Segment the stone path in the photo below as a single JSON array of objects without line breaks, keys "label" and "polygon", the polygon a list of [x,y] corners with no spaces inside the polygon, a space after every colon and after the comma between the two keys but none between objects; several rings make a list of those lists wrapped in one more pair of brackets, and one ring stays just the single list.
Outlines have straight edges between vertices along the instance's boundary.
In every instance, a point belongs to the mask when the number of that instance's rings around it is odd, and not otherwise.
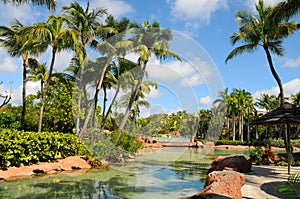
[{"label": "stone path", "polygon": [[[287,167],[277,166],[257,166],[253,165],[251,169],[251,172],[247,173],[245,173],[245,177],[246,181],[245,184],[242,188],[242,194],[244,199],[275,199],[282,198],[280,194],[276,190],[279,185],[287,181],[288,178]],[[300,172],[300,167],[292,167],[291,170],[291,174],[295,173],[296,172]]]}]

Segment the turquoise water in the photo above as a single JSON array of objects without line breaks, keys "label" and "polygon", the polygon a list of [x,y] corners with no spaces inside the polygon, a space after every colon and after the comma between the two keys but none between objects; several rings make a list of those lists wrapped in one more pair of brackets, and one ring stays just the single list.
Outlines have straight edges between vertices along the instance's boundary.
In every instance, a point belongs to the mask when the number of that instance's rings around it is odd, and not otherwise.
[{"label": "turquoise water", "polygon": [[146,198],[177,198],[194,194],[202,189],[205,181],[207,169],[210,167],[211,160],[218,155],[243,154],[247,155],[248,151],[218,150],[191,149],[179,147],[177,148],[166,148],[159,150],[149,151],[145,151],[139,154],[136,159],[129,163],[113,165],[108,168],[96,169],[85,171],[81,170],[51,175],[34,177],[6,182],[0,182],[0,198],[83,198],[133,198]]}]

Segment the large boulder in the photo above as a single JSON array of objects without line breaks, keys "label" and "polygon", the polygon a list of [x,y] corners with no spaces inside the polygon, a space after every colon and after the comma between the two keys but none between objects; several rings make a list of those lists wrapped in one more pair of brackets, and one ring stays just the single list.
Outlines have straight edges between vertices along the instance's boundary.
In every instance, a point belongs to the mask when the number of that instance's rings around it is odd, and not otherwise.
[{"label": "large boulder", "polygon": [[194,199],[207,198],[222,199],[231,198],[238,199],[242,199],[242,193],[241,188],[245,183],[245,178],[244,174],[234,171],[214,171],[207,175],[205,186],[204,184],[204,189],[194,195],[189,197],[183,198],[181,199]]},{"label": "large boulder", "polygon": [[250,171],[252,166],[252,162],[245,156],[241,155],[233,155],[231,156],[219,156],[212,161],[211,167],[208,171],[207,174],[212,173],[210,172],[215,171],[232,170],[236,171],[244,173],[244,172],[248,172]]}]

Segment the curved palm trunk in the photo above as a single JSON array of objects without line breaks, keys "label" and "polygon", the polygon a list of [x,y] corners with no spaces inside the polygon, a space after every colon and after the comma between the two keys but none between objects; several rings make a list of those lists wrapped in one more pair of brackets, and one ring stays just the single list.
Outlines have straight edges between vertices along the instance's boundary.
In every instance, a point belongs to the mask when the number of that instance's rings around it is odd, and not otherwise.
[{"label": "curved palm trunk", "polygon": [[119,131],[123,130],[124,127],[128,118],[130,111],[131,110],[136,97],[139,89],[140,89],[143,79],[146,69],[147,64],[146,60],[144,63],[143,61],[143,66],[141,72],[140,77],[136,86],[133,93],[132,94],[128,105],[123,118],[118,129]]},{"label": "curved palm trunk", "polygon": [[22,97],[22,107],[21,124],[21,129],[24,130],[25,130],[25,124],[26,108],[26,89],[27,79],[26,75],[27,77],[26,71],[27,73],[28,61],[28,53],[25,53],[23,56],[23,80]]},{"label": "curved palm trunk", "polygon": [[[96,94],[98,94],[98,92],[95,92],[95,95],[91,105],[88,110],[88,112],[85,119],[82,129],[80,130],[79,137],[81,137],[86,129],[88,125],[89,120],[93,111],[94,106],[97,104],[96,99],[97,99]],[[106,60],[106,62],[102,71],[100,75],[100,78],[97,84],[97,85],[96,89],[100,90],[102,85],[103,80],[105,75],[105,73],[108,67],[112,60],[113,56],[111,55],[109,55]]]},{"label": "curved palm trunk", "polygon": [[104,117],[103,118],[101,125],[101,131],[103,130],[107,120],[109,114],[115,101],[118,94],[120,90],[121,86],[118,82],[118,85],[114,96],[108,109]]},{"label": "curved palm trunk", "polygon": [[281,80],[274,67],[273,64],[272,60],[271,55],[267,46],[265,45],[263,46],[266,53],[268,62],[271,70],[272,74],[274,77],[279,87],[280,91],[280,105],[282,106],[284,102],[284,93],[282,84]]},{"label": "curved palm trunk", "polygon": [[43,93],[41,103],[40,113],[39,117],[38,132],[41,132],[42,128],[42,123],[44,107],[45,102],[47,93],[50,83],[53,71],[55,59],[56,52],[56,48],[53,48],[52,53],[52,58],[50,67],[49,72],[49,76],[46,82],[46,84],[43,90]]},{"label": "curved palm trunk", "polygon": [[235,118],[233,113],[232,118],[232,125],[233,137],[233,141],[235,141],[235,133],[236,135],[235,128]]}]

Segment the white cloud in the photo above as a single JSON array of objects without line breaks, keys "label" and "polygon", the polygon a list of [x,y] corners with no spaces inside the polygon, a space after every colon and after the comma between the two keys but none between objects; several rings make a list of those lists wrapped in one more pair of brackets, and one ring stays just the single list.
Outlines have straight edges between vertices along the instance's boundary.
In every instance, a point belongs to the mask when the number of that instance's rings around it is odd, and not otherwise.
[{"label": "white cloud", "polygon": [[199,103],[200,106],[211,106],[212,102],[212,101],[210,97],[211,96],[208,96],[200,98]]},{"label": "white cloud", "polygon": [[227,0],[200,0],[202,1],[196,0],[177,0],[168,2],[171,4],[171,9],[172,15],[176,17],[177,18],[182,18],[187,21],[192,20],[196,20],[194,21],[199,22],[199,20],[207,22],[209,22],[211,16],[216,10],[221,9],[225,9],[228,7],[227,2]]},{"label": "white cloud", "polygon": [[156,89],[152,87],[151,86],[151,90],[149,94],[146,94],[146,100],[151,99],[153,99],[158,98],[163,96],[163,93],[158,90],[160,89]]},{"label": "white cloud", "polygon": [[[285,92],[285,97],[289,97],[292,93],[293,94],[300,92],[300,78],[295,78],[297,79],[291,80],[291,81],[284,84],[283,83],[284,94]],[[275,95],[276,97],[279,93],[279,89],[278,86],[276,86],[269,89],[266,89],[254,92],[252,95],[254,99],[260,98],[261,94],[265,93],[271,95]]]},{"label": "white cloud", "polygon": [[300,65],[300,56],[295,59],[290,59],[292,58],[285,60],[285,63],[284,61],[283,66],[287,67],[296,68],[294,67],[299,67]]},{"label": "white cloud", "polygon": [[[258,0],[249,0],[245,1],[245,3],[251,10],[256,11],[255,5],[260,1]],[[265,7],[266,6],[271,5],[269,6],[274,6],[280,2],[284,1],[282,0],[264,0]]]},{"label": "white cloud", "polygon": [[119,17],[123,15],[127,14],[133,11],[133,9],[129,4],[124,1],[118,0],[93,0],[95,1],[91,1],[91,8],[103,8],[107,9],[108,13],[113,15],[113,16],[118,18]]},{"label": "white cloud", "polygon": [[14,72],[18,70],[18,68],[17,64],[16,64],[14,59],[8,56],[3,59],[1,64],[0,65],[0,72]]}]

